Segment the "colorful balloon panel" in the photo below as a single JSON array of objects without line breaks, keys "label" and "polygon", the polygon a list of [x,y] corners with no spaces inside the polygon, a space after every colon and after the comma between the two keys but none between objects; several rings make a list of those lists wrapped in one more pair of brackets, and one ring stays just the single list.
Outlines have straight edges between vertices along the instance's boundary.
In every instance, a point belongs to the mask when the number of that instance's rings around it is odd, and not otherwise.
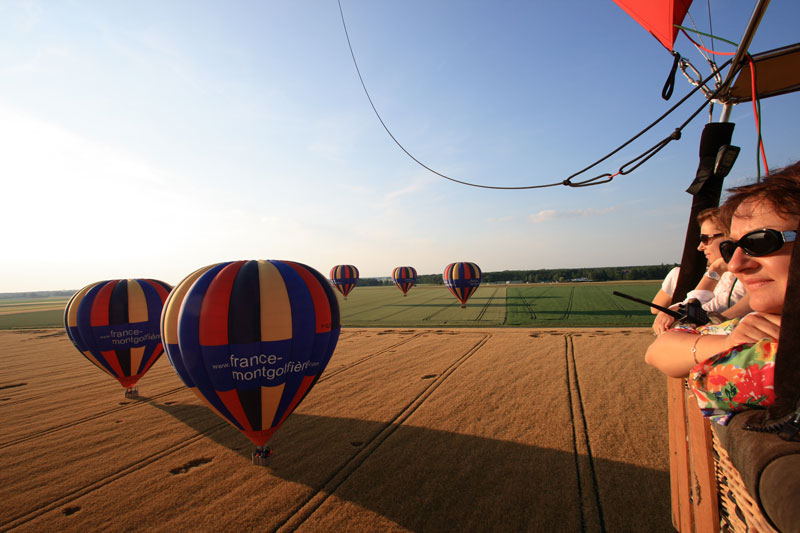
[{"label": "colorful balloon panel", "polygon": [[330,277],[331,282],[342,295],[346,298],[347,296],[355,286],[359,277],[359,271],[354,265],[338,265],[331,268]]},{"label": "colorful balloon panel", "polygon": [[392,279],[396,286],[402,291],[405,297],[410,288],[416,283],[417,277],[417,272],[413,267],[407,266],[402,266],[394,268],[392,275]]},{"label": "colorful balloon panel", "polygon": [[463,307],[472,294],[476,291],[481,281],[481,270],[476,264],[469,262],[456,262],[448,265],[443,272],[443,279],[444,283],[458,300],[460,301]]},{"label": "colorful balloon panel", "polygon": [[168,357],[179,376],[212,409],[241,431],[257,446],[263,446],[312,388],[329,361],[338,340],[340,325],[338,301],[326,279],[317,271],[307,266],[289,261],[260,260],[220,263],[197,270],[181,282],[165,305],[162,321],[162,332]]},{"label": "colorful balloon panel", "polygon": [[108,374],[118,380],[123,387],[132,388],[163,353],[160,331],[160,319],[163,306],[171,289],[170,285],[158,280],[146,279],[123,279],[97,282],[84,287],[72,296],[65,309],[64,321],[67,334],[77,349],[91,362]]}]

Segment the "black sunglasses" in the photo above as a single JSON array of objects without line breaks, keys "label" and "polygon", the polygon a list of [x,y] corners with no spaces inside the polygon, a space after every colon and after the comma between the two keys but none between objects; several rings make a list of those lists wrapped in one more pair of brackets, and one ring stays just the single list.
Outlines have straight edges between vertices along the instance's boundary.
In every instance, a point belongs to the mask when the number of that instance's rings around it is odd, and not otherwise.
[{"label": "black sunglasses", "polygon": [[796,238],[797,231],[780,231],[772,229],[761,229],[747,233],[737,241],[727,240],[720,243],[719,248],[723,259],[726,263],[730,261],[735,252],[739,246],[746,255],[754,257],[759,257],[767,255],[777,251],[786,243],[793,242]]},{"label": "black sunglasses", "polygon": [[701,233],[699,237],[700,242],[705,245],[708,245],[711,240],[713,239],[725,235],[722,233],[718,233],[710,235],[704,234]]}]

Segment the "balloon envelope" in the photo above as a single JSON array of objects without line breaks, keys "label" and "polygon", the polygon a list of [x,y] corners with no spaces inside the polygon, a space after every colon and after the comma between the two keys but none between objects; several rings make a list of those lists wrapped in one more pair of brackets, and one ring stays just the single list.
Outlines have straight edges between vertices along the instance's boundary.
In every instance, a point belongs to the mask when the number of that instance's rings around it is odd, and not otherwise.
[{"label": "balloon envelope", "polygon": [[354,265],[337,265],[332,268],[330,274],[330,279],[332,283],[346,299],[347,296],[355,286],[359,277],[359,271]]},{"label": "balloon envelope", "polygon": [[64,321],[67,334],[75,346],[88,360],[119,381],[123,387],[132,388],[160,356],[163,352],[159,326],[162,309],[171,287],[162,281],[147,279],[121,279],[93,283],[76,292],[69,301],[65,309]]},{"label": "balloon envelope", "polygon": [[444,283],[464,307],[467,301],[470,297],[477,289],[481,281],[481,270],[476,264],[469,262],[456,262],[448,265],[443,272],[443,279]]},{"label": "balloon envelope", "polygon": [[240,430],[257,446],[263,446],[312,388],[329,361],[338,340],[340,328],[339,309],[335,294],[325,278],[313,268],[294,262],[271,260],[222,262],[202,268],[189,275],[175,289],[166,303],[162,317],[162,332],[168,357],[179,376],[210,408]]},{"label": "balloon envelope", "polygon": [[407,266],[402,266],[394,268],[392,275],[392,279],[396,286],[402,291],[404,296],[405,296],[410,288],[416,283],[417,277],[417,272],[413,267]]},{"label": "balloon envelope", "polygon": [[681,25],[691,5],[693,0],[613,0],[618,5],[655,37],[671,52],[678,32],[676,25]]}]

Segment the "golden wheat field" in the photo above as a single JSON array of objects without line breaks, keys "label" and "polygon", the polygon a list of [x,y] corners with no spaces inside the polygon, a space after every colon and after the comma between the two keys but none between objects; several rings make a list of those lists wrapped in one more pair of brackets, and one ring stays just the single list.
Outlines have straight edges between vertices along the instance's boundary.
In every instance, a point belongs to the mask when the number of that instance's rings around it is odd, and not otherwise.
[{"label": "golden wheat field", "polygon": [[120,385],[90,364],[74,349],[62,330],[0,331],[0,530],[26,531],[672,531],[670,518],[665,378],[644,363],[643,352],[652,339],[648,329],[545,330],[517,329],[404,330],[344,329],[331,362],[313,390],[268,443],[275,450],[266,467],[251,464],[252,444],[184,387],[163,356],[139,383],[139,399],[125,399]]}]

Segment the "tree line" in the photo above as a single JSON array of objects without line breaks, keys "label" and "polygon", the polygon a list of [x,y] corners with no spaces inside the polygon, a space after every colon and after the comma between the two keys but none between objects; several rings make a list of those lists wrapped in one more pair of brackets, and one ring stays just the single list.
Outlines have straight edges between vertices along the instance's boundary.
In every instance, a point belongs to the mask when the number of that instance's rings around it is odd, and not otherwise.
[{"label": "tree line", "polygon": [[66,297],[72,296],[75,291],[73,290],[52,290],[48,291],[34,291],[11,293],[0,293],[0,299],[32,298]]},{"label": "tree line", "polygon": [[[611,281],[634,280],[662,280],[676,264],[663,264],[659,265],[579,268],[540,269],[534,270],[509,270],[482,273],[482,283],[497,283],[514,282],[529,283],[583,281]],[[358,286],[381,286],[394,284],[390,278],[359,278]],[[420,274],[417,279],[417,284],[426,284],[443,285],[442,274]]]},{"label": "tree line", "polygon": [[[676,264],[662,264],[660,265],[608,267],[560,269],[518,270],[507,270],[495,272],[482,272],[482,283],[499,283],[512,282],[531,283],[581,281],[658,280],[662,280],[666,275]],[[70,296],[76,291],[68,290],[56,290],[54,291],[38,291],[15,293],[0,293],[0,299],[17,298],[39,298],[63,296]],[[361,278],[357,281],[359,286],[377,286],[394,285],[390,277],[374,278]],[[442,274],[423,274],[418,276],[417,283],[422,284],[443,285]]]}]

